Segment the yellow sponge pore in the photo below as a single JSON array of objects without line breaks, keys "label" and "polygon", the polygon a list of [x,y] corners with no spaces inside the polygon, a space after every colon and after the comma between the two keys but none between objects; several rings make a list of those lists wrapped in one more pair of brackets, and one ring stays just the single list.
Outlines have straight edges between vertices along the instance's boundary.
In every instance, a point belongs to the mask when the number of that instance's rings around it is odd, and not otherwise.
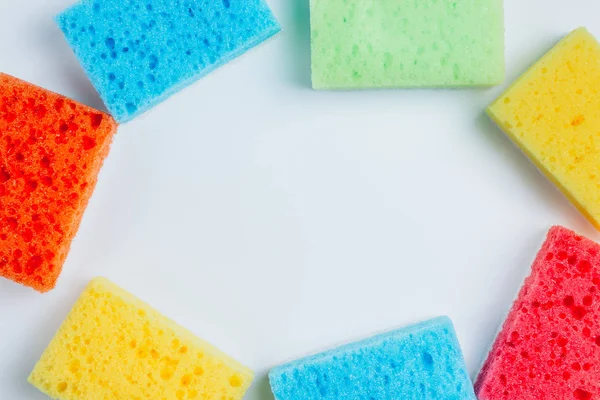
[{"label": "yellow sponge pore", "polygon": [[579,28],[568,35],[519,79],[498,99],[488,109],[489,115],[521,148],[595,226],[600,229],[600,111],[600,43],[584,28]]},{"label": "yellow sponge pore", "polygon": [[243,397],[253,378],[253,373],[209,344],[197,338],[193,334],[169,320],[141,301],[104,278],[96,278],[88,285],[29,377],[29,382],[53,398],[63,400],[96,400],[119,399],[137,400],[156,399],[198,399],[237,400]]}]

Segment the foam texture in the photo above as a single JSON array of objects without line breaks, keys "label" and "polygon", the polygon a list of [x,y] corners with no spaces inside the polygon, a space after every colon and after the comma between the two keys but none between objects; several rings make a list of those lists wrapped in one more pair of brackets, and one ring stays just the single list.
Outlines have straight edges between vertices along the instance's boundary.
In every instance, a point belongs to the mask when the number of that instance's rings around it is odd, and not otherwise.
[{"label": "foam texture", "polygon": [[531,275],[527,278],[501,330],[478,378],[475,386],[479,400],[537,400],[541,399],[588,400],[598,398],[600,392],[600,245],[580,236],[565,228],[553,227],[548,234],[547,239],[534,262]]},{"label": "foam texture", "polygon": [[64,97],[0,72],[0,275],[44,293],[54,287],[97,181],[98,174],[117,128],[115,121],[108,115]]},{"label": "foam texture", "polygon": [[405,400],[435,400],[439,399],[476,400],[456,335],[451,321],[446,316],[406,328],[390,332],[284,365],[273,369],[269,374],[270,383],[276,400],[400,399]]},{"label": "foam texture", "polygon": [[597,111],[600,107],[600,46],[594,37],[583,27],[568,35],[521,77],[489,107],[488,113],[501,128],[561,190],[594,225],[600,229],[600,115]]},{"label": "foam texture", "polygon": [[279,31],[280,27],[264,0],[84,0],[56,17],[57,22],[96,89],[117,121],[126,122],[154,106],[179,90],[262,42]]},{"label": "foam texture", "polygon": [[375,1],[311,0],[312,81],[314,89],[334,89],[400,87],[446,87],[487,86],[499,84],[504,80],[504,24],[502,0],[397,0]]},{"label": "foam texture", "polygon": [[117,399],[143,400],[148,399],[215,399],[240,400],[253,380],[253,372],[162,315],[135,297],[104,278],[96,278],[88,285],[29,377],[29,381],[52,398],[63,400],[94,400]]}]

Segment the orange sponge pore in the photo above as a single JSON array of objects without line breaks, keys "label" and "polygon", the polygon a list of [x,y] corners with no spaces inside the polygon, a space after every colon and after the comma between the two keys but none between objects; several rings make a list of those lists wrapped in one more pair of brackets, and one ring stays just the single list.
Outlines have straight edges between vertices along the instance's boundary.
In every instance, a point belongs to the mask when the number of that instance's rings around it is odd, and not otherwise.
[{"label": "orange sponge pore", "polygon": [[117,127],[113,118],[106,114],[8,75],[0,73],[0,275],[44,293],[54,287],[83,214],[97,181],[97,177]]}]

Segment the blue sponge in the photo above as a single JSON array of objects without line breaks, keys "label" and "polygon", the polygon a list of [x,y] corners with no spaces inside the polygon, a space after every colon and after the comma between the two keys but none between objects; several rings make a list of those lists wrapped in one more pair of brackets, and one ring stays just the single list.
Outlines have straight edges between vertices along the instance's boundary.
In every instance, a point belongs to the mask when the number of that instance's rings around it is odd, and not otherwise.
[{"label": "blue sponge", "polygon": [[56,21],[108,109],[118,122],[127,122],[208,73],[238,56],[281,30],[265,0],[84,0],[57,16]]},{"label": "blue sponge", "polygon": [[467,372],[461,350],[451,321],[445,316],[416,325],[377,336],[275,368],[269,374],[270,383],[276,400],[337,400],[342,399],[385,400],[476,400],[471,382]]}]

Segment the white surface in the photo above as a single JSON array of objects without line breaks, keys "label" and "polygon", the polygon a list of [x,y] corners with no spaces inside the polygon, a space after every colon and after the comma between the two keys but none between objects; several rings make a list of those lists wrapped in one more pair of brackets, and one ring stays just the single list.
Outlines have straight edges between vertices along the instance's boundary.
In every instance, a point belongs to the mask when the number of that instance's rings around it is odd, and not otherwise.
[{"label": "white surface", "polygon": [[[87,282],[96,275],[106,276],[257,371],[257,379],[246,399],[272,399],[265,376],[268,369],[284,361],[351,340],[444,313],[454,320],[471,375],[475,374],[550,224],[563,224],[597,240],[600,236],[559,193],[552,187],[481,112],[507,85],[489,90],[444,91],[402,90],[351,92],[313,92],[309,87],[308,0],[269,0],[285,32],[121,128],[56,289],[45,296],[0,279],[0,399],[39,400],[46,398],[25,382],[29,372]],[[51,19],[72,0],[0,0],[0,69],[99,108],[101,103]],[[506,0],[507,84],[566,33],[582,24],[600,36],[600,3],[592,0]]]}]

